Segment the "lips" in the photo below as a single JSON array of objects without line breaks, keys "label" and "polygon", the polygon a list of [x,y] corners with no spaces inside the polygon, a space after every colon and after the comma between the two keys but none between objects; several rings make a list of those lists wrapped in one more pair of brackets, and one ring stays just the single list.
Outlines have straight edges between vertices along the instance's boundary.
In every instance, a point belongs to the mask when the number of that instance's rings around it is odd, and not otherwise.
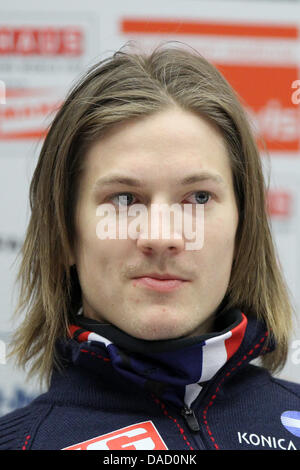
[{"label": "lips", "polygon": [[137,278],[147,277],[160,280],[187,280],[182,277],[177,275],[167,273],[163,274],[151,273],[146,273],[136,277]]},{"label": "lips", "polygon": [[133,279],[133,285],[136,286],[143,287],[157,291],[162,292],[168,292],[173,291],[183,286],[186,282],[188,281],[184,279],[177,276],[171,275],[170,274],[160,275],[153,273],[154,274],[149,274]]}]

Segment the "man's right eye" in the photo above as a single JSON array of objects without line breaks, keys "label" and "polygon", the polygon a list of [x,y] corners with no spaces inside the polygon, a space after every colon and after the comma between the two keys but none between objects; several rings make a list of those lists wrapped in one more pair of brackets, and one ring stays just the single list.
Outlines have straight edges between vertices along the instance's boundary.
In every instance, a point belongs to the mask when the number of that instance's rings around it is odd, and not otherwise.
[{"label": "man's right eye", "polygon": [[127,207],[133,203],[132,199],[136,198],[135,197],[132,193],[128,192],[124,192],[126,193],[118,193],[113,195],[110,199],[112,201],[116,200],[117,202],[114,204],[120,207]]}]

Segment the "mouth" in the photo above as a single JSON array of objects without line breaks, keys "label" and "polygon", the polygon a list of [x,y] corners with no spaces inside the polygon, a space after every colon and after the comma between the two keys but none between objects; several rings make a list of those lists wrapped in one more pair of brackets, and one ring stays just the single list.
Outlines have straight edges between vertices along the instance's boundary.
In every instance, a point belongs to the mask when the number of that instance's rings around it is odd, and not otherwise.
[{"label": "mouth", "polygon": [[139,287],[149,289],[160,292],[170,292],[178,289],[187,283],[188,281],[184,279],[180,278],[176,276],[166,275],[149,274],[133,279],[133,285]]}]

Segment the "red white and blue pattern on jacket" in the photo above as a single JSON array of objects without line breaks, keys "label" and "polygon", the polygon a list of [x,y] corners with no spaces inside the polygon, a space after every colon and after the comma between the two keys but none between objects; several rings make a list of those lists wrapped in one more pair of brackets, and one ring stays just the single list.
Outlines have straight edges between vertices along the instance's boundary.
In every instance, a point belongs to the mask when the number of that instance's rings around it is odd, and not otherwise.
[{"label": "red white and blue pattern on jacket", "polygon": [[[70,336],[81,344],[81,352],[100,357],[105,361],[110,363],[113,368],[127,380],[131,380],[143,388],[154,393],[159,397],[177,406],[190,408],[201,392],[203,384],[212,379],[215,375],[237,351],[242,343],[247,325],[247,317],[237,309],[236,316],[231,328],[218,333],[204,336],[193,337],[184,339],[181,343],[176,340],[176,349],[172,348],[172,340],[162,341],[148,341],[138,340],[125,334],[111,325],[102,325],[89,319],[82,317],[79,323],[70,326]],[[126,347],[121,346],[126,343]]]}]

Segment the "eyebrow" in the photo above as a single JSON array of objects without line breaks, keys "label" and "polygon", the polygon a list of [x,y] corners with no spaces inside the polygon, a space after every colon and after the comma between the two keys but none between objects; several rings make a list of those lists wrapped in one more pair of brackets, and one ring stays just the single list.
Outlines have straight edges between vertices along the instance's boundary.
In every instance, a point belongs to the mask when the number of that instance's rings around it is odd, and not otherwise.
[{"label": "eyebrow", "polygon": [[[94,185],[94,190],[111,185],[118,184],[135,187],[142,187],[146,185],[146,181],[133,178],[128,176],[115,174],[115,175],[105,177],[98,179]],[[174,183],[184,186],[203,181],[212,181],[220,185],[225,185],[225,182],[221,176],[217,174],[209,172],[202,172],[185,176],[183,179],[176,179]]]}]

